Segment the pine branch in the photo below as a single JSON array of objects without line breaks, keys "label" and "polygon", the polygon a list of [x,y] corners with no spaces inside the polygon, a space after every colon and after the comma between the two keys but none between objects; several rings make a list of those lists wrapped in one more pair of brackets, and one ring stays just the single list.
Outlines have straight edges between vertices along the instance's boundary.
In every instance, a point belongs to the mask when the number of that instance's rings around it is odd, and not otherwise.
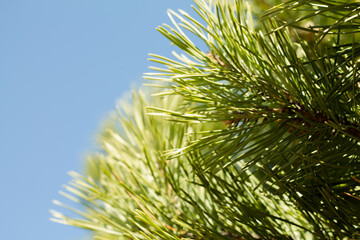
[{"label": "pine branch", "polygon": [[[87,176],[72,173],[73,180],[62,195],[86,208],[85,212],[70,208],[58,201],[54,203],[79,215],[78,220],[53,211],[54,221],[91,230],[97,239],[267,239],[350,239],[358,236],[360,213],[359,196],[360,154],[360,113],[359,108],[360,92],[358,28],[359,7],[357,2],[292,0],[271,9],[263,16],[261,22],[253,21],[261,17],[254,15],[249,6],[240,1],[216,1],[196,0],[194,9],[198,16],[199,21],[183,11],[168,11],[174,27],[167,25],[161,26],[158,30],[181,50],[181,54],[174,53],[176,60],[152,54],[152,61],[163,66],[152,68],[158,72],[147,75],[150,80],[162,82],[157,97],[149,102],[140,94],[133,94],[132,103],[124,103],[113,116],[101,137],[103,152],[89,157]],[[310,33],[310,44],[300,37]],[[310,27],[301,24],[308,20],[313,21]],[[197,47],[199,40],[208,48]]]},{"label": "pine branch", "polygon": [[[172,41],[194,60],[177,55],[178,61],[163,59],[162,63],[174,84],[171,93],[180,95],[189,101],[198,103],[195,107],[178,113],[163,111],[164,115],[170,116],[179,121],[222,122],[228,125],[227,129],[207,133],[202,139],[195,140],[186,148],[174,151],[174,157],[178,156],[179,151],[186,153],[197,151],[203,152],[202,158],[196,162],[204,172],[208,172],[210,177],[237,163],[243,163],[243,170],[250,170],[259,180],[263,187],[280,196],[287,196],[310,216],[315,213],[314,225],[322,222],[316,233],[320,236],[325,232],[333,232],[328,237],[351,235],[355,231],[359,217],[357,203],[349,201],[345,196],[343,189],[354,189],[355,184],[348,182],[352,175],[360,174],[358,164],[360,159],[358,142],[359,138],[359,110],[357,106],[359,94],[358,82],[357,45],[345,43],[349,38],[341,33],[348,33],[349,23],[357,13],[356,3],[313,5],[314,9],[321,8],[316,14],[310,14],[288,23],[278,23],[270,18],[305,6],[310,1],[291,1],[271,10],[262,22],[262,27],[252,25],[248,14],[244,13],[241,1],[235,1],[237,8],[224,3],[218,5],[212,10],[201,1],[197,1],[200,16],[210,28],[201,27],[196,23],[184,22],[183,18],[176,15],[182,24],[173,23],[178,27],[185,26],[195,36],[201,37],[195,29],[202,29],[208,34],[208,38],[200,37],[210,50],[201,53],[193,46],[194,51],[186,47],[191,40],[179,30],[160,28],[161,33],[170,39],[176,36],[182,36]],[[326,12],[338,18],[322,32],[314,32],[312,27],[306,28],[293,25],[310,17],[315,21]],[[309,45],[296,36],[296,28],[320,34],[314,36],[315,45]],[[332,46],[330,38],[324,39],[329,34],[333,34],[332,29],[337,29],[335,41],[336,45]],[[204,150],[211,145],[211,151]]]}]

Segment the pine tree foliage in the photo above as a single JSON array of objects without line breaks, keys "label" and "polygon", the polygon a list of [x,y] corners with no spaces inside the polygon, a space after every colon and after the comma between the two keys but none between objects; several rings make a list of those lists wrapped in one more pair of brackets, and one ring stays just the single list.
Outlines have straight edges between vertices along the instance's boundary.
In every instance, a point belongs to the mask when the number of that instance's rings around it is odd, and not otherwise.
[{"label": "pine tree foliage", "polygon": [[[84,176],[71,172],[74,179],[65,189],[69,192],[62,195],[86,207],[84,211],[70,209],[80,216],[76,220],[53,210],[54,221],[93,230],[95,239],[360,239],[360,139],[359,102],[360,98],[359,63],[360,1],[305,0],[275,1],[255,1],[246,3],[239,0],[229,1],[221,0],[215,1],[195,0],[196,18],[183,11],[168,11],[173,26],[163,25],[157,29],[180,49],[182,53],[174,53],[175,60],[153,54],[151,60],[159,65],[147,77],[159,89],[149,102],[141,93],[134,93],[132,103],[123,103],[101,137],[103,152],[89,157],[88,173]],[[54,202],[66,208],[65,204]]]}]

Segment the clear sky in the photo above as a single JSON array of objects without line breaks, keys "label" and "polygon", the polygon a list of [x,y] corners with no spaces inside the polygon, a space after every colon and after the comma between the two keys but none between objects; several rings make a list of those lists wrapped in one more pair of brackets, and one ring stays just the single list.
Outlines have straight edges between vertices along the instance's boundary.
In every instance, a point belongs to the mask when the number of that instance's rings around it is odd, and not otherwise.
[{"label": "clear sky", "polygon": [[154,29],[162,23],[170,23],[166,13],[167,9],[182,9],[190,12],[191,0],[0,0],[0,155],[0,211],[0,239],[9,240],[71,240],[82,239],[86,232],[49,221],[51,208],[59,209],[50,202],[54,199],[64,200],[57,192],[71,179],[66,173],[71,170],[82,171],[82,163],[85,153],[95,149],[95,137],[103,120],[114,106],[117,99],[130,90],[135,83],[139,84],[143,73],[149,71],[148,52],[169,56],[172,49],[168,41]]}]

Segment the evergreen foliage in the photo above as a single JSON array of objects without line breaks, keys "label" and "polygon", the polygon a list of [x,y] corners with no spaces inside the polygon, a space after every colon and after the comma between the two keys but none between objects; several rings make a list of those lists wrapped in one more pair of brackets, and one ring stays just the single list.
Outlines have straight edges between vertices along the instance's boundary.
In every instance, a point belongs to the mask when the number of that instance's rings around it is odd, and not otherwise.
[{"label": "evergreen foliage", "polygon": [[[94,239],[360,239],[360,106],[360,59],[360,1],[324,0],[253,1],[248,4],[240,0],[195,0],[196,18],[182,11],[168,13],[174,26],[164,25],[157,29],[180,49],[182,53],[174,53],[174,59],[153,55],[151,60],[158,65],[147,77],[157,91],[149,101],[141,92],[134,93],[132,100],[120,106],[101,136],[103,152],[90,156],[87,164],[88,172],[83,176],[72,172],[73,180],[65,189],[69,192],[62,195],[86,207],[84,211],[70,209],[81,216],[75,219],[53,211],[54,221],[92,230]],[[55,201],[58,205],[67,208],[65,204]]]}]

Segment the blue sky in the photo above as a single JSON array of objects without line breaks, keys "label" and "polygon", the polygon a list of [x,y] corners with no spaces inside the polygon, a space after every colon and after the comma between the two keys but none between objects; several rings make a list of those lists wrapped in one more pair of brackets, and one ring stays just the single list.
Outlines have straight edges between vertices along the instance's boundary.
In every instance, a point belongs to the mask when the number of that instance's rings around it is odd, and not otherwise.
[{"label": "blue sky", "polygon": [[81,172],[84,155],[96,148],[95,138],[103,120],[115,105],[116,100],[129,91],[133,85],[140,84],[142,75],[151,63],[146,60],[148,52],[169,56],[172,49],[168,41],[154,29],[162,23],[170,23],[166,13],[166,9],[181,9],[191,12],[190,7],[193,1],[185,0],[47,0],[0,0],[0,154],[0,175],[1,189],[0,208],[1,212],[0,223],[1,228],[0,239],[13,240],[64,240],[83,239],[87,232],[50,222],[49,208],[59,209],[50,202],[54,199],[62,199],[58,192],[70,179],[66,172],[73,170]]}]

